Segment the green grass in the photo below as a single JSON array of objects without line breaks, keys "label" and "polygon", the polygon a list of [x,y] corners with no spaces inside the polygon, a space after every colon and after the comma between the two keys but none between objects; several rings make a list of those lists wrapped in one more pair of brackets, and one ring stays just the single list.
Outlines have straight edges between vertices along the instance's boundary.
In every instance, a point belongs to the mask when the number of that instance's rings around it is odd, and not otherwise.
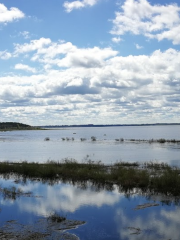
[{"label": "green grass", "polygon": [[89,181],[95,185],[100,187],[103,186],[111,190],[114,184],[118,185],[123,191],[128,191],[129,189],[138,188],[152,192],[162,193],[167,195],[180,196],[180,169],[170,166],[165,163],[159,163],[149,162],[142,164],[136,163],[119,162],[112,165],[105,165],[101,162],[96,162],[89,160],[85,163],[79,163],[72,159],[67,159],[62,162],[49,161],[43,164],[37,163],[30,163],[24,162],[18,163],[0,162],[0,174],[8,175],[13,174],[17,176],[21,176],[24,178],[36,179],[37,178],[42,180],[55,181],[60,180],[64,181],[79,182],[84,183],[84,187],[86,187],[86,182]]}]

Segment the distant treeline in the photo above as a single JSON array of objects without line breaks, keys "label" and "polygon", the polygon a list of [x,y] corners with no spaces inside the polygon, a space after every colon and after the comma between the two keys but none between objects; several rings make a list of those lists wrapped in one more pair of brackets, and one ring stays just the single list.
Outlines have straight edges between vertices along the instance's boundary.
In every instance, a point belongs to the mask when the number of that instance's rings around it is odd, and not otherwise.
[{"label": "distant treeline", "polygon": [[29,125],[21,123],[13,122],[0,122],[0,130],[5,130],[3,131],[12,130],[29,130],[38,129],[37,127],[33,127]]},{"label": "distant treeline", "polygon": [[156,123],[152,124],[106,124],[108,125],[102,124],[91,124],[75,125],[52,125],[40,126],[38,127],[47,128],[60,128],[75,127],[109,127],[124,126],[153,126],[174,125],[180,125],[180,123]]}]

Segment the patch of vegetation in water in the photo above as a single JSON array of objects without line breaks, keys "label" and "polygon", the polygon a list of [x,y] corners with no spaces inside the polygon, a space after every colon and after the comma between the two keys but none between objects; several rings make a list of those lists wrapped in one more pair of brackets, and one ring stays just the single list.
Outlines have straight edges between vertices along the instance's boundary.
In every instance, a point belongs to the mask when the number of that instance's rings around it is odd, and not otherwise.
[{"label": "patch of vegetation in water", "polygon": [[143,139],[128,139],[125,141],[136,142],[134,143],[139,142],[139,143],[141,142],[153,144],[151,143],[158,143],[162,144],[167,143],[180,143],[180,140],[172,139],[167,139],[161,138],[159,139],[151,139],[147,140]]},{"label": "patch of vegetation in water", "polygon": [[48,216],[48,220],[52,222],[57,222],[58,223],[62,222],[66,220],[66,217],[62,216],[60,216],[60,215],[56,213],[53,213]]},{"label": "patch of vegetation in water", "polygon": [[9,175],[14,174],[17,176],[21,176],[24,178],[36,179],[38,178],[43,181],[47,181],[51,182],[60,180],[64,181],[79,182],[85,182],[89,181],[97,186],[102,186],[103,185],[107,188],[112,189],[114,184],[118,185],[122,192],[128,192],[129,189],[138,188],[142,189],[142,191],[146,191],[162,193],[168,195],[176,196],[180,196],[180,169],[176,167],[172,167],[165,163],[159,163],[149,162],[142,164],[136,163],[118,162],[112,165],[105,165],[101,162],[95,162],[90,160],[85,163],[79,163],[71,159],[67,159],[62,162],[49,161],[43,164],[31,162],[32,163],[24,162],[19,163],[7,162],[0,162],[0,173],[7,177],[9,173]]},{"label": "patch of vegetation in water", "polygon": [[[77,227],[86,223],[84,221],[70,220],[67,219],[55,213],[52,215],[48,216],[45,218],[40,218],[33,224],[25,225],[21,224],[16,221],[12,220],[8,221],[1,227],[0,228],[0,239],[9,240],[11,239],[16,240],[63,240],[67,239],[72,240],[78,240],[79,238],[73,234],[68,233],[66,230],[69,230]],[[61,221],[58,220],[61,219]]]}]

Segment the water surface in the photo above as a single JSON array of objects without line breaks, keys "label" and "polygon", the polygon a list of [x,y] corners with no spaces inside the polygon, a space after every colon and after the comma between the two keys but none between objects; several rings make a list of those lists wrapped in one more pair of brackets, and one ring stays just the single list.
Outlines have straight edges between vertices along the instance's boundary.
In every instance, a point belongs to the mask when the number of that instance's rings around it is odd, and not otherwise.
[{"label": "water surface", "polygon": [[[78,161],[85,161],[87,157],[92,160],[96,161],[100,160],[105,163],[109,164],[118,161],[129,161],[133,162],[136,161],[140,162],[149,161],[167,162],[173,165],[179,165],[180,144],[164,143],[166,144],[155,143],[151,144],[144,142],[129,142],[128,139],[158,139],[162,138],[180,140],[180,126],[124,126],[122,127],[90,127],[42,130],[40,131],[22,131],[0,132],[0,161],[25,161],[45,162],[48,160],[55,160],[59,161],[66,158],[72,158]],[[74,141],[62,141],[62,138],[74,138]],[[126,140],[123,142],[118,142],[114,140],[118,138],[122,138]],[[95,136],[97,140],[94,142],[91,141],[91,136]],[[50,137],[50,141],[44,141],[45,137]],[[85,138],[85,141],[81,141],[80,138]]]},{"label": "water surface", "polygon": [[[87,222],[73,230],[67,230],[68,233],[76,236],[82,240],[90,240],[94,239],[101,240],[120,240],[143,239],[153,240],[156,239],[180,239],[180,232],[179,228],[180,220],[179,218],[180,210],[179,202],[165,196],[157,195],[145,195],[141,193],[137,193],[137,188],[129,194],[122,193],[115,185],[113,191],[108,191],[104,189],[98,189],[89,183],[84,189],[81,184],[73,185],[69,183],[66,184],[61,182],[51,185],[37,181],[32,182],[30,181],[14,183],[14,179],[5,180],[1,179],[0,184],[5,187],[15,186],[25,192],[29,191],[33,194],[29,197],[20,196],[15,199],[9,199],[0,194],[1,210],[0,226],[11,220],[16,220],[19,224],[31,225],[39,219],[45,218],[55,212],[69,219],[77,220]],[[137,205],[156,202],[157,206],[136,210]],[[56,237],[61,233],[56,231]]]}]

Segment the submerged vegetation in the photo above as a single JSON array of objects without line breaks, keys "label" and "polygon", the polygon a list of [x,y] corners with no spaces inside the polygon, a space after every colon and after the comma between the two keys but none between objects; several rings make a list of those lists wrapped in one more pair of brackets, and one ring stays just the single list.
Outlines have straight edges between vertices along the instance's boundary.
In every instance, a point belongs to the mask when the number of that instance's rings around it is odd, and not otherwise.
[{"label": "submerged vegetation", "polygon": [[[158,143],[162,144],[167,143],[176,144],[174,143],[179,144],[180,144],[180,140],[176,139],[166,139],[162,138],[158,139],[148,139],[150,140],[144,139],[130,139],[118,138],[114,138],[115,142],[124,143],[124,142],[129,143],[129,142],[134,143],[147,143],[151,144],[154,143]],[[62,141],[74,141],[75,139],[74,137],[70,138],[72,137],[61,137]],[[97,137],[93,136],[91,136],[90,141],[94,142],[97,141]],[[87,140],[89,139],[83,138],[81,136],[80,141],[82,142]],[[97,142],[103,142],[101,141],[106,140],[108,139],[104,139]],[[103,135],[106,136],[106,134]]]},{"label": "submerged vegetation", "polygon": [[72,240],[76,240],[80,239],[73,234],[67,232],[67,230],[73,229],[85,224],[85,221],[71,220],[61,216],[56,213],[54,213],[49,216],[41,218],[39,218],[35,223],[31,222],[30,224],[26,225],[21,224],[14,220],[7,221],[5,225],[1,227],[0,228],[0,239],[7,240],[5,239],[18,240],[48,240],[52,239],[55,240],[63,240],[67,239]]},{"label": "submerged vegetation", "polygon": [[54,222],[58,223],[62,222],[66,220],[66,217],[62,216],[60,216],[60,215],[56,213],[53,213],[49,215],[47,219],[52,222]]},{"label": "submerged vegetation", "polygon": [[135,142],[140,142],[155,143],[180,143],[180,140],[172,139],[167,139],[162,138],[158,139],[151,139],[147,140],[141,139],[130,139],[126,141]]},{"label": "submerged vegetation", "polygon": [[11,175],[17,176],[25,178],[36,179],[40,179],[44,181],[56,181],[58,180],[76,182],[84,182],[85,187],[85,182],[90,182],[97,186],[102,185],[109,189],[113,189],[113,185],[117,185],[122,192],[127,192],[132,189],[136,188],[140,189],[144,192],[155,193],[161,193],[170,196],[180,196],[180,169],[176,167],[171,167],[165,163],[155,163],[153,162],[141,164],[137,163],[118,162],[112,165],[105,165],[100,162],[96,162],[89,160],[85,163],[79,163],[74,160],[67,159],[62,162],[57,162],[51,161],[42,164],[38,163],[34,163],[23,162],[19,163],[1,162],[0,165],[0,173],[7,177]]}]

